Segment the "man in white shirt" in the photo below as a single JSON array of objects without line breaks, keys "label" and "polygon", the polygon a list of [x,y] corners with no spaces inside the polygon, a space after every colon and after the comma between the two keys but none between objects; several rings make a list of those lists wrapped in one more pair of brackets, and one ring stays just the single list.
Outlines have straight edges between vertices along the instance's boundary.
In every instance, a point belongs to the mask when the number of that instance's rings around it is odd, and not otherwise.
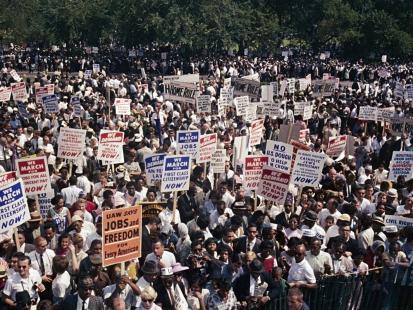
[{"label": "man in white shirt", "polygon": [[320,226],[325,227],[325,222],[326,218],[330,215],[336,220],[334,221],[335,223],[341,214],[337,209],[338,204],[335,198],[330,198],[327,202],[327,204],[326,209],[322,209],[319,214],[318,217],[320,225]]},{"label": "man in white shirt", "polygon": [[173,210],[173,201],[170,199],[168,199],[167,207],[162,211],[159,213],[158,217],[160,218],[162,226],[164,226],[167,224],[174,225],[172,224],[177,224],[181,223],[181,221],[180,214],[178,209],[175,210],[175,216],[172,215],[174,215]]},{"label": "man in white shirt", "polygon": [[288,278],[288,283],[290,287],[305,288],[316,288],[316,280],[313,269],[305,258],[306,250],[304,245],[301,244],[296,246],[295,256],[294,256],[291,267],[289,271]]},{"label": "man in white shirt", "polygon": [[70,186],[62,189],[61,193],[63,197],[65,202],[65,206],[69,208],[78,200],[79,196],[79,195],[82,191],[81,189],[77,187],[77,179],[74,175],[69,178],[69,182]]},{"label": "man in white shirt", "polygon": [[51,283],[52,281],[53,269],[52,271],[53,260],[55,253],[53,250],[47,249],[48,242],[44,237],[40,236],[35,239],[35,244],[36,250],[29,253],[29,257],[31,260],[32,268],[39,272],[42,277],[42,281],[45,283]]},{"label": "man in white shirt", "polygon": [[146,256],[145,263],[149,261],[153,261],[158,262],[160,267],[163,268],[172,267],[172,265],[176,263],[176,261],[175,257],[171,252],[167,251],[165,251],[164,246],[161,240],[159,239],[154,242],[152,247],[153,251],[153,252]]},{"label": "man in white shirt", "polygon": [[320,275],[328,273],[332,270],[332,261],[331,256],[327,253],[321,250],[322,242],[314,237],[311,242],[310,247],[310,251],[307,251],[305,259],[306,259],[313,270],[315,274],[320,274]]}]

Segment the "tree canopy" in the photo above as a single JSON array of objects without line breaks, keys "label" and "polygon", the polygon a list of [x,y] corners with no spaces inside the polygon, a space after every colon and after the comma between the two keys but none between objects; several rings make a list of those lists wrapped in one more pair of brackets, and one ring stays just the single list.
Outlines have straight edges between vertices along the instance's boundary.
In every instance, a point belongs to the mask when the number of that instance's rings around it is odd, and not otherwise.
[{"label": "tree canopy", "polygon": [[18,1],[0,0],[0,38],[3,43],[11,42],[18,43],[56,44],[82,41],[91,46],[110,42],[128,47],[146,45],[154,43],[180,45],[192,51],[198,51],[204,49],[218,51],[231,49],[241,51],[245,48],[252,50],[273,51],[282,44],[299,44],[317,51],[333,46],[349,57],[367,56],[372,53],[379,54],[389,54],[395,57],[408,57],[413,55],[413,1],[403,0],[218,0],[211,1],[201,0],[68,0],[24,0]]}]

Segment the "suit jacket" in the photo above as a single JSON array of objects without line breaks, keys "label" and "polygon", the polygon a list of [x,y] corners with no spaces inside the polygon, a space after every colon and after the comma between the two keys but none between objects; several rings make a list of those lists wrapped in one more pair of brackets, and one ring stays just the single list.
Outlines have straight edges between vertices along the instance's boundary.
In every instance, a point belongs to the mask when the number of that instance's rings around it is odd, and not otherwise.
[{"label": "suit jacket", "polygon": [[[78,294],[69,294],[63,301],[61,305],[58,309],[63,310],[76,310],[78,298]],[[104,306],[103,299],[100,297],[94,296],[89,297],[88,310],[103,310]]]},{"label": "suit jacket", "polygon": [[152,252],[152,243],[150,233],[146,227],[145,225],[142,229],[142,257],[144,258],[149,254]]},{"label": "suit jacket", "polygon": [[154,284],[154,288],[158,295],[155,301],[155,303],[160,304],[158,303],[162,304],[162,309],[165,310],[174,310],[174,306],[173,306],[168,293],[165,287],[162,282],[162,280],[158,279]]},{"label": "suit jacket", "polygon": [[286,228],[287,228],[289,224],[287,220],[285,212],[284,211],[282,212],[275,217],[275,223],[278,225],[280,225]]},{"label": "suit jacket", "polygon": [[[235,252],[240,253],[242,252],[245,253],[249,250],[247,248],[248,246],[248,240],[247,236],[243,236],[239,238],[235,247]],[[257,252],[255,253],[259,252],[259,248],[261,243],[261,240],[257,238],[255,243],[252,249],[249,249],[250,251]]]},{"label": "suit jacket", "polygon": [[[234,281],[233,285],[233,289],[235,296],[236,294],[237,301],[246,301],[247,297],[251,296],[250,293],[250,275],[249,271],[243,274]],[[275,299],[280,295],[280,291],[276,284],[272,278],[271,275],[266,272],[262,272],[260,276],[262,282],[266,282],[268,285],[265,294],[271,298],[271,300]]]},{"label": "suit jacket", "polygon": [[182,194],[178,199],[178,203],[177,201],[178,208],[180,215],[181,221],[186,224],[187,223],[192,220],[195,216],[195,210],[197,209],[197,205],[195,199],[192,197],[190,197],[186,194]]}]

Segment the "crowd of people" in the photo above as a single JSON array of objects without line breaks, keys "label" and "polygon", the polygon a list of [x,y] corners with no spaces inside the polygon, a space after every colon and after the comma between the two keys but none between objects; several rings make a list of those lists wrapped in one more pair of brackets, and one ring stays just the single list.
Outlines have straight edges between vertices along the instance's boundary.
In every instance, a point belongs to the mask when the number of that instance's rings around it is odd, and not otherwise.
[{"label": "crowd of people", "polygon": [[[309,310],[302,293],[316,288],[320,278],[334,276],[362,276],[398,269],[400,281],[409,289],[413,289],[413,228],[385,224],[385,216],[392,215],[413,219],[413,176],[401,176],[395,181],[389,181],[389,167],[394,151],[412,151],[411,132],[396,134],[379,122],[358,120],[360,106],[394,107],[395,116],[410,116],[413,106],[409,96],[397,97],[393,93],[397,82],[412,83],[413,67],[409,64],[369,64],[303,55],[259,58],[236,56],[180,58],[172,53],[152,59],[144,55],[103,57],[97,54],[32,49],[25,51],[13,47],[2,56],[1,88],[15,82],[9,73],[15,68],[25,83],[28,95],[25,116],[13,100],[1,103],[0,171],[16,171],[16,160],[28,156],[46,156],[53,190],[50,209],[44,214],[39,213],[38,199],[29,196],[30,220],[16,230],[0,234],[0,288],[2,292],[2,307],[9,309],[189,309],[254,309],[267,306],[282,298],[291,310]],[[234,107],[229,105],[224,114],[218,114],[217,103],[226,78],[258,74],[261,84],[278,83],[289,77],[302,78],[310,74],[313,80],[321,79],[325,73],[351,83],[337,87],[329,97],[315,97],[310,84],[305,90],[273,96],[282,103],[279,115],[264,115],[264,128],[261,144],[248,148],[249,154],[264,154],[267,140],[278,140],[281,124],[296,124],[309,131],[301,142],[314,152],[325,154],[330,138],[342,135],[354,136],[354,152],[339,159],[328,157],[317,187],[296,188],[292,183],[285,203],[276,205],[243,186],[243,169],[233,164],[234,137],[249,135],[250,122],[237,115]],[[177,130],[199,129],[201,134],[218,133],[218,149],[226,149],[225,173],[214,174],[208,163],[193,166],[189,191],[178,193],[175,210],[172,194],[160,192],[160,186],[148,186],[145,173],[144,156],[157,153],[175,154]],[[142,229],[142,256],[126,263],[126,272],[118,264],[102,268],[102,210],[134,206],[141,202],[165,202],[165,207],[157,216],[145,218]],[[198,84],[200,92],[211,96],[212,114],[198,113],[192,104],[164,99],[163,75],[201,74]],[[114,165],[114,171],[96,159],[100,133],[102,129],[124,131],[124,163]],[[59,130],[64,127],[86,130],[86,150],[80,159],[70,163],[57,156]],[[47,114],[35,100],[35,87],[54,84],[54,93],[59,96],[59,113]],[[294,103],[301,100],[311,102],[313,117],[306,121],[294,113]],[[132,99],[130,116],[117,115],[112,104],[115,97]],[[75,95],[81,100],[82,117],[75,117],[71,99]],[[100,71],[87,76],[83,73],[100,59]]]}]

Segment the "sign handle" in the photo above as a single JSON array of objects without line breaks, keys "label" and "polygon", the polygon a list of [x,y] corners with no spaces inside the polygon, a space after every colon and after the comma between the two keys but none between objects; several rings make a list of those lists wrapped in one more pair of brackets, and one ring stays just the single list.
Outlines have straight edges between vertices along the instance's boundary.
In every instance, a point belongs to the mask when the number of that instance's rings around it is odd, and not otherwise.
[{"label": "sign handle", "polygon": [[177,193],[175,190],[173,193],[173,208],[172,223],[175,223],[175,215],[177,207]]},{"label": "sign handle", "polygon": [[[35,200],[36,208],[39,214],[41,215],[40,209],[39,200],[38,194],[35,195]],[[44,219],[43,221],[43,216],[41,216],[41,222],[43,225]]]},{"label": "sign handle", "polygon": [[19,252],[20,250],[20,243],[18,237],[18,232],[17,227],[14,227],[13,230],[14,235],[15,239],[16,247],[16,251]]}]

